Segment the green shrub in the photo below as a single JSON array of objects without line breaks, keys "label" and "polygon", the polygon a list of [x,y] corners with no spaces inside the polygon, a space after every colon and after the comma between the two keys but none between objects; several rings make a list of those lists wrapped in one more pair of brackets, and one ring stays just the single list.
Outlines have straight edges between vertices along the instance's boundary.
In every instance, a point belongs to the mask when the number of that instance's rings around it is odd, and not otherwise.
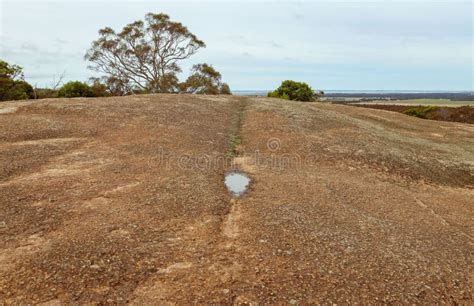
[{"label": "green shrub", "polygon": [[91,84],[90,86],[92,93],[93,96],[96,97],[103,97],[110,96],[110,94],[108,91],[107,85],[102,82],[100,78],[90,78],[89,80]]},{"label": "green shrub", "polygon": [[267,93],[267,97],[276,98],[276,95],[275,91],[271,91]]},{"label": "green shrub", "polygon": [[437,110],[438,108],[439,107],[431,106],[418,106],[414,107],[411,107],[403,111],[402,113],[411,116],[424,119],[429,119],[431,113]]},{"label": "green shrub", "polygon": [[297,82],[289,80],[285,80],[275,91],[268,93],[268,97],[280,98],[288,100],[303,101],[305,102],[310,101],[314,101],[313,92],[312,88],[308,84],[301,82]]},{"label": "green shrub", "polygon": [[22,80],[18,81],[4,79],[0,81],[0,101],[15,100],[23,100],[27,99],[34,98],[34,92],[32,86],[25,81]]},{"label": "green shrub", "polygon": [[59,90],[58,95],[60,97],[72,98],[73,97],[93,97],[94,93],[91,87],[85,83],[77,81],[70,81],[62,86]]}]

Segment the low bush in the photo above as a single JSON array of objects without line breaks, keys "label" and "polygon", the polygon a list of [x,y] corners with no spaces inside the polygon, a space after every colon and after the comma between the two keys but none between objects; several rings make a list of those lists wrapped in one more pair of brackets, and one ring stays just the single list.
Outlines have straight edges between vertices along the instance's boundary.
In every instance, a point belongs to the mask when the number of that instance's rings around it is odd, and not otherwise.
[{"label": "low bush", "polygon": [[219,90],[219,94],[226,95],[232,95],[232,93],[230,87],[227,83],[222,83]]},{"label": "low bush", "polygon": [[282,84],[274,91],[268,93],[268,97],[280,98],[282,99],[307,102],[310,101],[314,101],[314,93],[312,89],[308,84],[302,82],[290,81],[292,80],[287,80],[282,82]]},{"label": "low bush", "polygon": [[35,89],[36,95],[36,99],[57,98],[58,96],[58,90],[47,88],[37,88]]},{"label": "low bush", "polygon": [[432,106],[418,106],[416,107],[412,107],[405,110],[401,113],[411,116],[424,119],[430,119],[430,114],[438,110],[438,107]]},{"label": "low bush", "polygon": [[92,93],[94,97],[104,97],[112,95],[108,92],[108,90],[107,85],[102,82],[101,79],[97,78],[90,78],[90,80],[91,86],[90,86]]},{"label": "low bush", "polygon": [[0,101],[13,100],[24,100],[34,98],[34,94],[33,87],[25,81],[21,80],[20,81],[6,80],[2,80],[0,83]]},{"label": "low bush", "polygon": [[94,93],[91,87],[85,83],[78,81],[70,81],[62,86],[59,90],[58,92],[58,96],[61,97],[71,98],[74,97],[93,97]]}]

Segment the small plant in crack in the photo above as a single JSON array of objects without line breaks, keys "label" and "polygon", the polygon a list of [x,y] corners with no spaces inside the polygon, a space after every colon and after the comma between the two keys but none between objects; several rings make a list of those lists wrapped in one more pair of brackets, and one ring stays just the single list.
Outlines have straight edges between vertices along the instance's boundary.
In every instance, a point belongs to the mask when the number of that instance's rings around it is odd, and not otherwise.
[{"label": "small plant in crack", "polygon": [[230,137],[229,144],[229,150],[227,153],[227,157],[231,158],[235,158],[238,154],[238,147],[241,143],[241,139],[239,135],[232,134]]},{"label": "small plant in crack", "polygon": [[239,155],[239,151],[238,148],[242,141],[240,133],[245,105],[244,103],[240,103],[237,108],[233,116],[231,124],[231,133],[229,139],[228,150],[226,154],[227,157],[232,159]]}]

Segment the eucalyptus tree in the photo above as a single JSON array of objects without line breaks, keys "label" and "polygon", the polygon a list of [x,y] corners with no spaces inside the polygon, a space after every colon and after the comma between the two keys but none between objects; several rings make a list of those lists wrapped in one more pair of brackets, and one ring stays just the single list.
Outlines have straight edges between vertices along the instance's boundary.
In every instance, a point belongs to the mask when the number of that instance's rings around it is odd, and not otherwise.
[{"label": "eucalyptus tree", "polygon": [[178,90],[178,80],[177,73],[181,72],[178,62],[190,57],[200,49],[205,47],[205,43],[188,30],[185,26],[178,22],[171,21],[168,15],[148,13],[143,20],[139,20],[127,25],[118,33],[109,27],[99,30],[99,38],[93,42],[84,58],[93,64],[88,67],[103,74],[115,84],[121,84],[123,91],[129,93],[133,91],[160,92],[173,92]]}]

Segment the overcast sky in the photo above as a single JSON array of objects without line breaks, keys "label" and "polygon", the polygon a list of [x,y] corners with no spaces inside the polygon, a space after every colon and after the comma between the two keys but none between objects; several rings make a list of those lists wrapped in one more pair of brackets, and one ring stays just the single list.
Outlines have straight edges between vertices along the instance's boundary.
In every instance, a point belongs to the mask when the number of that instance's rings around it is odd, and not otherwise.
[{"label": "overcast sky", "polygon": [[86,80],[96,72],[87,70],[87,63],[83,57],[91,42],[98,37],[97,31],[106,26],[119,30],[126,24],[141,18],[148,12],[165,12],[173,20],[182,22],[208,46],[182,64],[186,74],[192,64],[206,62],[214,65],[234,90],[274,89],[283,79],[303,80],[316,89],[333,90],[473,90],[473,2],[391,1],[363,2],[359,1],[197,1],[110,1],[106,0],[88,1],[18,1],[0,0],[0,59],[23,66],[27,81],[40,86],[50,86],[54,77],[66,71],[66,79]]}]

